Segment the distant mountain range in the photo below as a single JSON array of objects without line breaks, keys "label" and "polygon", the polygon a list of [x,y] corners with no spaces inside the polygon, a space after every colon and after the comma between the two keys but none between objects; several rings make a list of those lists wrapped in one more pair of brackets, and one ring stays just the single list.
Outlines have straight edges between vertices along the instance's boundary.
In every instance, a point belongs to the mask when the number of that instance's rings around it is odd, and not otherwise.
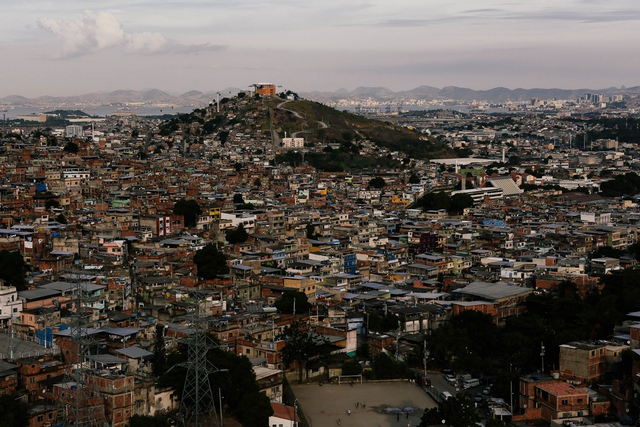
[{"label": "distant mountain range", "polygon": [[241,89],[229,87],[219,91],[202,92],[195,90],[189,91],[180,95],[173,95],[158,89],[153,89],[141,91],[129,90],[118,90],[110,92],[98,92],[75,96],[58,97],[46,96],[31,98],[15,95],[0,98],[0,106],[13,107],[36,106],[45,106],[49,107],[78,105],[93,106],[117,104],[145,104],[152,105],[163,104],[179,106],[202,106],[212,102],[219,92],[221,98],[236,95]]},{"label": "distant mountain range", "polygon": [[543,99],[576,99],[588,93],[609,96],[616,95],[631,96],[640,94],[640,85],[628,88],[623,86],[619,88],[613,87],[602,89],[574,89],[570,90],[554,88],[510,89],[503,87],[498,87],[487,90],[476,90],[454,86],[439,88],[424,85],[410,90],[395,92],[385,87],[359,87],[351,91],[344,89],[339,89],[333,92],[323,92],[317,91],[306,93],[299,93],[300,96],[322,102],[336,102],[341,99],[362,100],[369,98],[376,101],[396,101],[414,99],[422,99],[431,100],[435,99],[448,100],[497,102],[514,101],[527,101],[534,98]]},{"label": "distant mountain range", "polygon": [[[501,87],[485,90],[481,90],[452,86],[441,88],[423,85],[410,90],[395,92],[385,87],[359,87],[351,91],[342,88],[332,92],[315,91],[311,92],[297,92],[301,97],[324,103],[331,103],[346,99],[356,101],[369,99],[381,102],[396,102],[408,99],[478,101],[494,102],[517,101],[526,101],[534,98],[545,99],[575,99],[588,93],[601,94],[607,96],[618,95],[629,96],[640,95],[640,86],[598,89],[575,89],[571,90],[554,88],[512,89]],[[242,90],[231,86],[222,90],[203,92],[194,90],[178,95],[173,95],[158,89],[140,91],[130,90],[118,90],[110,92],[98,92],[75,96],[60,97],[44,96],[31,98],[15,95],[0,98],[0,106],[5,107],[43,106],[50,107],[59,107],[83,105],[87,106],[127,104],[137,104],[156,105],[161,104],[179,106],[202,106],[212,102],[219,92],[221,97],[235,95]]]}]

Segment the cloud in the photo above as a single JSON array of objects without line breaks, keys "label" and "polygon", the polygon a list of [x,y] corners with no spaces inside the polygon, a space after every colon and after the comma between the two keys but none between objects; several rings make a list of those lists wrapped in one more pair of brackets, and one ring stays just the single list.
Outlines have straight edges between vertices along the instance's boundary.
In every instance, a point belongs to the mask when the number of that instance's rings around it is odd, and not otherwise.
[{"label": "cloud", "polygon": [[125,32],[121,24],[111,13],[105,12],[94,13],[86,10],[82,16],[74,20],[42,18],[37,21],[39,28],[57,37],[61,42],[59,56],[64,58],[79,57],[110,49],[122,49],[125,53],[136,54],[146,54],[193,53],[223,49],[225,46],[207,43],[186,45],[168,39],[160,33],[142,32],[143,33]]}]

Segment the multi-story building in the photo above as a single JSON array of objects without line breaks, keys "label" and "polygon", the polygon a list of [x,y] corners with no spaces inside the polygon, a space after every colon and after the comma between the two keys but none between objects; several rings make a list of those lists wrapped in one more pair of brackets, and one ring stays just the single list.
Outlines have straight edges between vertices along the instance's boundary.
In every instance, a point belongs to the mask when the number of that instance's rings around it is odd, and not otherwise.
[{"label": "multi-story building", "polygon": [[560,345],[559,364],[560,375],[565,379],[583,381],[587,383],[592,384],[603,378],[606,372],[606,345],[602,344],[594,344],[583,342],[573,342]]},{"label": "multi-story building", "polygon": [[18,319],[22,310],[22,301],[18,297],[17,288],[13,286],[5,286],[4,281],[0,279],[0,329],[5,329],[11,326],[12,322],[16,319]]}]

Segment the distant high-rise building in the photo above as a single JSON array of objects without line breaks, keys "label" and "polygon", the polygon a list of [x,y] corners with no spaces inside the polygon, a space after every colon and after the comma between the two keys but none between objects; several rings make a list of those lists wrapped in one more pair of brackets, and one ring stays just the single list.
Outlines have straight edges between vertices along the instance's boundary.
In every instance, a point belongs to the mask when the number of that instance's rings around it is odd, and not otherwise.
[{"label": "distant high-rise building", "polygon": [[83,127],[78,125],[70,125],[66,127],[65,132],[66,136],[72,138],[80,138],[84,136],[84,134]]}]

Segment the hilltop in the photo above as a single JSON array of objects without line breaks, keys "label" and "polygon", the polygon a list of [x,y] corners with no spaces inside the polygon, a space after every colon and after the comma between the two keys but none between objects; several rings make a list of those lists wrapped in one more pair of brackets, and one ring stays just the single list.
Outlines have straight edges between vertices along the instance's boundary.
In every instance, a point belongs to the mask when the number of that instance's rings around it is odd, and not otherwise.
[{"label": "hilltop", "polygon": [[[221,99],[219,113],[215,105],[177,116],[160,125],[160,134],[167,136],[178,133],[190,143],[202,143],[206,138],[225,145],[230,135],[245,134],[271,141],[279,154],[277,162],[298,163],[302,161],[301,151],[305,152],[305,161],[318,169],[328,171],[344,171],[354,168],[384,167],[389,168],[401,167],[403,161],[409,162],[408,157],[419,159],[450,157],[454,154],[445,144],[412,130],[338,110],[316,102],[305,100],[286,101],[279,97],[256,98],[243,93],[235,97]],[[289,150],[282,148],[282,138],[290,136],[305,138],[304,150]]]},{"label": "hilltop", "polygon": [[306,100],[298,100],[284,103],[280,109],[276,109],[275,124],[290,135],[297,133],[302,136],[310,143],[317,144],[338,143],[342,145],[348,144],[358,140],[368,140],[379,146],[390,150],[403,152],[409,156],[417,159],[440,158],[453,156],[453,152],[443,143],[412,130],[397,126],[390,123],[368,118],[345,111],[341,111],[317,102]]}]

